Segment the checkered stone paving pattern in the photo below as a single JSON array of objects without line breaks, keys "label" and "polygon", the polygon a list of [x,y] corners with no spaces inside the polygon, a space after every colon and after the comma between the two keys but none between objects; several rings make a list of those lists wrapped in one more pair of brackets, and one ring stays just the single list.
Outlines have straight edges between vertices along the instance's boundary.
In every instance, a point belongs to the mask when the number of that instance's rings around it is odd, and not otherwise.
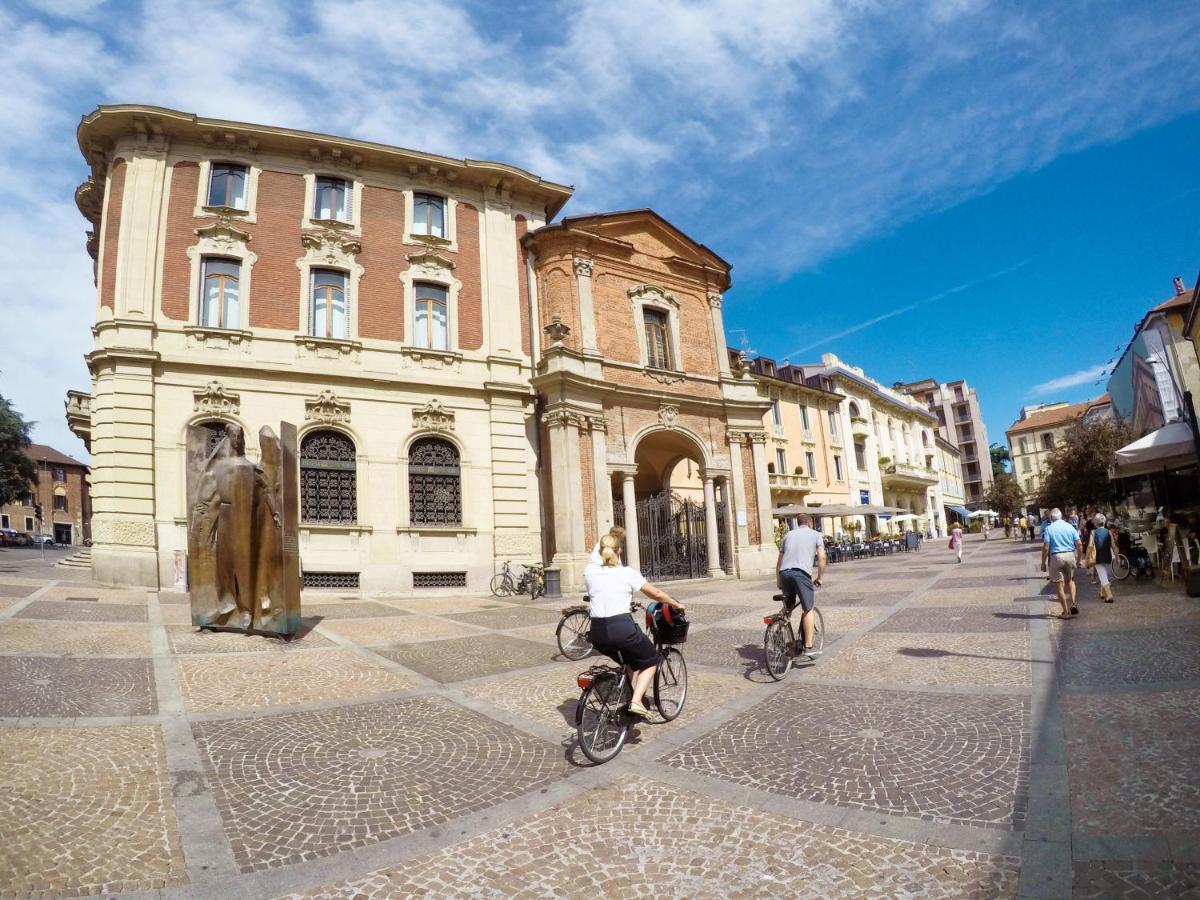
[{"label": "checkered stone paving pattern", "polygon": [[1173,682],[1200,679],[1200,655],[1195,651],[1200,642],[1200,624],[1180,624],[1170,627],[1131,630],[1123,632],[1089,632],[1073,631],[1068,627],[1083,619],[1083,615],[1065,622],[1054,633],[1060,675],[1065,685],[1111,685]]},{"label": "checkered stone paving pattern", "polygon": [[386,898],[472,896],[490,898],[669,896],[695,898],[770,898],[799,895],[824,898],[967,897],[1009,897],[1015,895],[1018,860],[874,837],[760,812],[636,776],[626,776],[615,783],[527,819],[426,856],[305,895],[311,897]]},{"label": "checkered stone paving pattern", "polygon": [[185,865],[172,804],[161,733],[154,725],[98,728],[0,728],[0,822],[6,823],[0,843],[0,891],[9,896],[26,894],[55,896],[159,889],[185,881]]},{"label": "checkered stone paving pattern", "polygon": [[446,615],[448,619],[484,628],[497,630],[515,628],[539,624],[556,625],[561,616],[561,612],[533,607],[509,607],[493,610],[482,610]]},{"label": "checkered stone paving pattern", "polygon": [[150,655],[148,626],[131,624],[89,623],[85,626],[76,627],[58,622],[31,620],[9,619],[0,622],[0,653],[14,653],[34,655],[49,654],[65,656],[105,656],[142,657]]},{"label": "checkered stone paving pattern", "polygon": [[1009,606],[950,606],[900,610],[874,629],[875,633],[961,633],[1027,631],[1029,613],[1023,610],[1015,610]]},{"label": "checkered stone paving pattern", "polygon": [[32,593],[36,588],[32,586],[19,584],[15,584],[4,582],[0,582],[0,598],[23,598]]},{"label": "checkered stone paving pattern", "polygon": [[470,627],[447,619],[415,614],[407,616],[360,619],[338,619],[322,621],[321,630],[331,632],[361,645],[369,646],[463,636],[481,633],[479,629]]},{"label": "checkered stone paving pattern", "polygon": [[176,662],[180,687],[186,707],[191,712],[216,712],[343,699],[350,700],[382,693],[403,691],[413,686],[410,680],[372,663],[351,650],[335,649],[314,649],[303,653],[260,653],[185,657]]},{"label": "checkered stone paving pattern", "polygon": [[304,611],[309,615],[325,619],[340,618],[371,618],[383,616],[393,616],[408,615],[406,611],[391,605],[366,601],[357,602],[335,602],[313,605]]},{"label": "checkered stone paving pattern", "polygon": [[62,600],[36,600],[16,614],[15,618],[63,621],[92,622],[127,622],[144,623],[148,621],[146,607],[129,604],[89,602]]},{"label": "checkered stone paving pattern", "polygon": [[1070,765],[1072,811],[1075,831],[1147,835],[1200,830],[1200,717],[1200,689],[1189,690],[1063,695],[1061,702]]},{"label": "checkered stone paving pattern", "polygon": [[821,660],[811,673],[813,679],[867,680],[881,684],[924,686],[948,685],[1012,687],[1025,687],[1031,683],[1031,661],[1029,639],[1026,634],[1014,633],[958,635],[925,633],[917,634],[879,634],[874,632],[863,637],[828,660]]},{"label": "checkered stone paving pattern", "polygon": [[[334,646],[332,641],[308,628],[302,628],[301,632],[289,639],[273,636],[230,631],[201,630],[188,625],[168,625],[167,632],[173,652],[177,654],[202,654],[275,651],[282,652]],[[190,611],[184,620],[190,622]],[[305,623],[312,623],[312,619],[304,619]]]},{"label": "checkered stone paving pattern", "polygon": [[470,637],[377,648],[377,653],[442,683],[446,683],[481,677],[551,663],[556,657],[556,648],[544,642],[532,642],[505,635],[482,634]]},{"label": "checkered stone paving pattern", "polygon": [[789,797],[936,821],[1005,828],[1017,827],[1024,821],[1031,726],[1029,700],[1020,697],[922,694],[808,685],[787,689],[664,759],[668,765]]},{"label": "checkered stone paving pattern", "polygon": [[524,794],[561,776],[566,769],[561,750],[441,699],[429,697],[342,707],[333,710],[194,724],[193,729],[236,862],[243,871],[266,869],[319,858],[436,825]]},{"label": "checkered stone paving pattern", "polygon": [[1011,602],[1020,594],[1029,592],[1029,588],[1024,586],[1015,586],[1010,589],[982,588],[962,588],[944,589],[939,587],[922,592],[913,599],[911,605],[917,607],[942,607],[946,606],[979,605],[991,606]]},{"label": "checkered stone paving pattern", "polygon": [[760,619],[758,627],[750,625],[736,628],[721,626],[690,631],[687,642],[681,648],[689,665],[694,664],[729,667],[745,670],[761,669],[763,664],[763,636],[765,628]]},{"label": "checkered stone paving pattern", "polygon": [[1103,862],[1076,862],[1074,868],[1073,897],[1077,900],[1109,900],[1113,898],[1127,898],[1131,900],[1160,900],[1164,898],[1200,898],[1200,863],[1131,862],[1107,861]]},{"label": "checkered stone paving pattern", "polygon": [[107,716],[148,715],[157,711],[152,664],[148,659],[92,659],[40,657],[0,656],[0,717],[54,717],[63,718]]}]

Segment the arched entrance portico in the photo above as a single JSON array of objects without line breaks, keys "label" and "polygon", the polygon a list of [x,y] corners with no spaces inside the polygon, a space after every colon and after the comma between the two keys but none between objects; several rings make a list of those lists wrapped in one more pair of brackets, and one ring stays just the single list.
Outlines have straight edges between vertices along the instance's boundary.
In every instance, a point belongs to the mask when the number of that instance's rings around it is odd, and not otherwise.
[{"label": "arched entrance portico", "polygon": [[728,475],[714,473],[702,444],[684,431],[659,428],[640,435],[634,445],[632,464],[612,466],[614,522],[626,528],[626,560],[652,581],[723,576],[730,569]]}]

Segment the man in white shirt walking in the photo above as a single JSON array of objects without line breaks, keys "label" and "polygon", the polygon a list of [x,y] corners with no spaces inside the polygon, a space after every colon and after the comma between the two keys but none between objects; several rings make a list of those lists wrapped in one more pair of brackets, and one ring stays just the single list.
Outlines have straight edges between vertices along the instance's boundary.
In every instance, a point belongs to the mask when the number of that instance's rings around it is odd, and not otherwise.
[{"label": "man in white shirt walking", "polygon": [[[785,597],[788,611],[795,607],[798,598],[803,610],[801,621],[801,631],[804,653],[813,655],[813,618],[812,611],[815,605],[815,588],[821,586],[827,562],[826,553],[821,535],[812,528],[812,517],[806,513],[798,516],[798,526],[785,534],[777,562],[777,584]],[[814,578],[813,572],[814,564],[817,570]]]}]

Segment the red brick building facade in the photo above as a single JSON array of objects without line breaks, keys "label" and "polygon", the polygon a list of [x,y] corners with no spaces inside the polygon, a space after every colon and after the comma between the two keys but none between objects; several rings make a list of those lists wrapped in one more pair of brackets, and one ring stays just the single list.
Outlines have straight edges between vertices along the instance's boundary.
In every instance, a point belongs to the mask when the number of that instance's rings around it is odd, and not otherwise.
[{"label": "red brick building facade", "polygon": [[90,509],[87,465],[46,445],[32,444],[25,452],[37,467],[37,481],[33,488],[15,502],[0,507],[0,527],[30,534],[43,533],[52,535],[58,544],[81,544],[90,538]]}]

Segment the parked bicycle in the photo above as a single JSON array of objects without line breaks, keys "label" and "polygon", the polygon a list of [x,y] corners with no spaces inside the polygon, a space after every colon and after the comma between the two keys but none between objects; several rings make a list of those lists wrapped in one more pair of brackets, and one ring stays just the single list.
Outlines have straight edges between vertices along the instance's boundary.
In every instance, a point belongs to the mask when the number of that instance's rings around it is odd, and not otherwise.
[{"label": "parked bicycle", "polygon": [[544,567],[540,564],[530,564],[519,576],[514,573],[511,567],[511,561],[504,561],[502,571],[493,576],[490,582],[490,589],[493,596],[502,597],[517,594],[529,593],[533,600],[545,595],[545,582]]},{"label": "parked bicycle", "polygon": [[[631,723],[629,708],[632,695],[631,673],[628,666],[596,665],[577,675],[577,682],[581,690],[576,712],[576,729],[579,746],[587,758],[596,764],[602,764],[616,757],[624,746]],[[687,694],[687,669],[684,657],[676,645],[686,641],[689,623],[680,614],[660,613],[657,609],[646,613],[647,622],[660,655],[655,671],[652,689],[654,706],[665,723],[674,720],[683,710]]]},{"label": "parked bicycle", "polygon": [[779,681],[788,673],[794,660],[802,658],[811,659],[823,649],[825,632],[822,615],[818,607],[813,607],[813,640],[811,652],[797,647],[796,633],[791,622],[791,614],[795,606],[788,607],[785,594],[776,594],[772,599],[785,605],[780,611],[765,617],[764,650],[767,671],[775,681]]},{"label": "parked bicycle", "polygon": [[[556,637],[560,654],[567,659],[574,661],[585,659],[592,651],[590,636],[591,619],[586,596],[584,604],[563,608],[561,612],[561,618],[556,630]],[[646,608],[639,602],[633,600],[630,611],[636,623],[639,619],[637,612]]]},{"label": "parked bicycle", "polygon": [[[1113,580],[1123,581],[1132,573],[1137,579],[1153,576],[1154,571],[1151,555],[1138,536],[1123,531],[1118,539],[1118,549],[1109,565]],[[1127,553],[1121,550],[1122,545],[1128,547]]]}]

